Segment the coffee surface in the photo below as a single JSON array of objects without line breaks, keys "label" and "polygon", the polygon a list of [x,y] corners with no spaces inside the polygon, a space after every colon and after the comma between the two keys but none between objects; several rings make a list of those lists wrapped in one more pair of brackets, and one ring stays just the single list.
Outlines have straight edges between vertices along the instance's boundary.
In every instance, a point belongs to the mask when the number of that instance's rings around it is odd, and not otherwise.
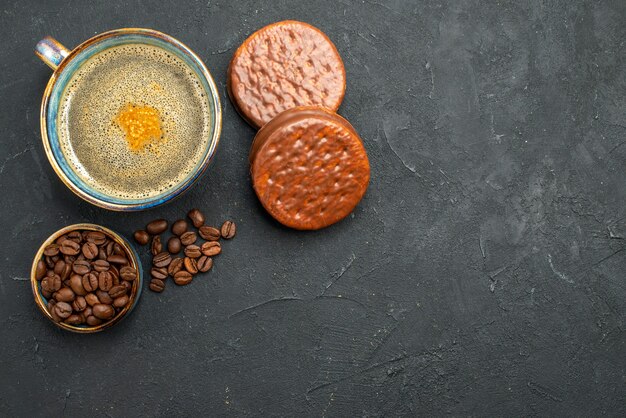
[{"label": "coffee surface", "polygon": [[[106,49],[90,58],[74,73],[61,97],[57,122],[60,146],[73,171],[91,187],[101,193],[123,199],[139,199],[157,196],[169,190],[184,180],[201,160],[210,140],[211,125],[208,98],[197,75],[179,58],[161,48],[144,44],[127,44]],[[148,143],[139,149],[131,149],[122,128],[117,121],[120,112],[128,106],[148,106],[156,110],[161,120],[162,138]]]}]

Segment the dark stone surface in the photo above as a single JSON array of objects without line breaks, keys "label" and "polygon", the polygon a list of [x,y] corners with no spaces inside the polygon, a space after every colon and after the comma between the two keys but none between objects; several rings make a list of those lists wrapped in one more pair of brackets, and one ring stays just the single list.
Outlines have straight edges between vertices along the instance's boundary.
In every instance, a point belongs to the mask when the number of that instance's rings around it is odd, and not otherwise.
[{"label": "dark stone surface", "polygon": [[[293,416],[462,415],[624,416],[626,412],[626,250],[626,54],[626,5],[625,1],[485,2],[252,2],[58,2],[25,1],[2,3],[0,33],[2,40],[0,122],[3,137],[0,153],[1,228],[8,238],[0,248],[0,416],[98,416],[289,415]],[[51,71],[32,54],[35,43],[48,33],[71,47],[101,31],[126,26],[150,27],[169,33],[195,49],[212,71],[223,95],[224,130],[214,165],[200,183],[183,198],[158,210],[121,216],[90,206],[72,195],[53,174],[41,146],[38,116],[41,96]],[[328,33],[344,58],[348,76],[347,96],[340,112],[361,132],[371,159],[372,179],[368,193],[352,217],[326,230],[306,234],[282,228],[263,212],[248,183],[247,151],[253,134],[224,95],[225,71],[233,50],[256,28],[288,17],[308,21]],[[212,272],[184,289],[171,286],[162,295],[146,292],[132,316],[108,332],[88,337],[59,331],[37,312],[26,279],[33,254],[43,239],[61,226],[81,221],[97,222],[130,236],[134,228],[159,215],[175,220],[193,206],[204,208],[211,223],[231,218],[238,222],[238,237],[226,245]]]}]

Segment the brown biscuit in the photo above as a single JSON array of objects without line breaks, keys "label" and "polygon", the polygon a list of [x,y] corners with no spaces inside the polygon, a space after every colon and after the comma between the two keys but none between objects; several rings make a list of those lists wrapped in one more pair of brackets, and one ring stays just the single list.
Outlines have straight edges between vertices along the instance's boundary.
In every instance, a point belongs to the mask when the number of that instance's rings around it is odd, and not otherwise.
[{"label": "brown biscuit", "polygon": [[335,46],[325,34],[318,29],[308,24],[296,21],[282,21],[267,26],[252,34],[236,51],[229,66],[227,88],[231,99],[240,114],[252,125],[259,128],[283,111],[299,106],[319,105],[335,111],[339,108],[344,96],[346,84],[346,74],[342,60]]},{"label": "brown biscuit", "polygon": [[250,154],[251,174],[254,190],[265,209],[277,220],[288,227],[304,230],[314,230],[328,226],[346,217],[357,205],[365,193],[369,182],[370,168],[367,154],[360,138],[352,126],[342,117],[321,107],[298,107],[283,112],[262,128],[255,137]]}]

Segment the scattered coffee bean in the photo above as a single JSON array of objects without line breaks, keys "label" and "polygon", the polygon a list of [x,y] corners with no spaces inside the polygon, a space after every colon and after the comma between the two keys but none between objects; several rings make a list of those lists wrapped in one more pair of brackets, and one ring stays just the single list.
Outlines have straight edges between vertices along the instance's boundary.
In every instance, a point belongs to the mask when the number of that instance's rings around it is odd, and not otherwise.
[{"label": "scattered coffee bean", "polygon": [[193,279],[193,278],[192,274],[184,270],[180,271],[174,275],[174,281],[177,285],[181,286],[189,284]]},{"label": "scattered coffee bean", "polygon": [[171,255],[166,252],[162,252],[153,257],[153,265],[156,267],[167,267],[171,262]]},{"label": "scattered coffee bean", "polygon": [[158,235],[162,233],[166,230],[167,230],[168,224],[167,220],[163,219],[158,219],[151,222],[146,225],[146,230],[149,234],[154,235]]},{"label": "scattered coffee bean", "polygon": [[157,279],[152,279],[149,286],[150,290],[154,291],[159,293],[163,291],[165,287],[165,283],[161,280]]},{"label": "scattered coffee bean", "polygon": [[151,247],[151,252],[153,256],[154,256],[162,252],[162,245],[161,240],[159,235],[153,237]]},{"label": "scattered coffee bean", "polygon": [[136,269],[130,266],[123,266],[120,270],[120,276],[123,280],[128,281],[133,281],[137,278],[138,274]]},{"label": "scattered coffee bean", "polygon": [[209,257],[212,257],[221,253],[221,246],[219,242],[215,241],[209,241],[202,244],[201,249],[202,254]]},{"label": "scattered coffee bean", "polygon": [[225,239],[231,239],[235,236],[236,232],[236,226],[234,222],[230,221],[225,221],[221,227],[221,236]]},{"label": "scattered coffee bean", "polygon": [[186,221],[182,219],[178,219],[172,226],[171,231],[174,235],[179,236],[188,231],[188,225]]},{"label": "scattered coffee bean", "polygon": [[204,255],[197,260],[197,266],[199,271],[202,272],[206,272],[208,271],[212,268],[213,264],[213,259]]},{"label": "scattered coffee bean", "polygon": [[69,255],[76,255],[80,253],[81,247],[79,243],[73,240],[69,239],[66,240],[61,243],[59,250],[62,254]]},{"label": "scattered coffee bean", "polygon": [[194,227],[198,228],[204,225],[205,219],[204,215],[203,214],[199,209],[195,208],[188,212],[188,216],[194,226]]},{"label": "scattered coffee bean", "polygon": [[198,273],[198,269],[196,260],[194,258],[186,257],[184,260],[184,264],[185,270],[193,275]]},{"label": "scattered coffee bean", "polygon": [[141,245],[146,245],[149,241],[150,237],[148,233],[144,230],[136,230],[134,234],[134,238],[137,243]]},{"label": "scattered coffee bean", "polygon": [[76,260],[73,264],[72,268],[75,273],[81,275],[88,274],[91,270],[92,265],[89,261],[82,259],[78,260]]},{"label": "scattered coffee bean", "polygon": [[181,235],[180,240],[183,245],[187,246],[195,243],[197,239],[197,235],[194,231],[189,231]]},{"label": "scattered coffee bean", "polygon": [[36,271],[36,279],[39,280],[44,279],[42,278],[46,276],[47,267],[44,261],[43,260],[39,260],[37,264]]},{"label": "scattered coffee bean", "polygon": [[49,244],[44,250],[44,255],[50,257],[54,256],[58,254],[60,250],[60,246],[57,244]]},{"label": "scattered coffee bean", "polygon": [[200,246],[195,245],[189,245],[184,249],[184,254],[189,258],[197,258],[201,256],[202,255]]},{"label": "scattered coffee bean", "polygon": [[116,254],[112,254],[107,258],[107,262],[112,263],[124,265],[128,264],[128,259],[123,255]]},{"label": "scattered coffee bean", "polygon": [[97,257],[98,255],[99,249],[95,243],[93,242],[88,242],[82,245],[82,253],[85,257],[87,259],[93,259]]},{"label": "scattered coffee bean", "polygon": [[179,253],[181,249],[182,246],[181,241],[177,236],[173,236],[171,237],[170,237],[167,243],[167,248],[170,253],[175,254]]},{"label": "scattered coffee bean", "polygon": [[173,276],[183,268],[183,259],[178,257],[177,257],[173,259],[168,267],[168,274],[173,277]]},{"label": "scattered coffee bean", "polygon": [[218,241],[221,236],[221,232],[217,228],[209,226],[203,226],[199,228],[199,235],[204,239],[208,241]]},{"label": "scattered coffee bean", "polygon": [[112,318],[115,314],[115,310],[112,306],[104,304],[97,304],[93,306],[93,314],[96,318],[104,320],[108,320]]},{"label": "scattered coffee bean", "polygon": [[168,269],[164,267],[159,268],[157,267],[153,267],[150,272],[152,277],[153,278],[161,280],[165,280],[168,276]]}]

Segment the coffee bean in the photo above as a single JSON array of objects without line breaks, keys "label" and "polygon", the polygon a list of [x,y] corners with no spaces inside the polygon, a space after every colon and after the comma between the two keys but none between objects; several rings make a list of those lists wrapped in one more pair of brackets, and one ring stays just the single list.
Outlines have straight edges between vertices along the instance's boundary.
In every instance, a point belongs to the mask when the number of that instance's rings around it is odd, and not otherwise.
[{"label": "coffee bean", "polygon": [[60,246],[57,244],[49,244],[51,245],[46,246],[44,250],[43,254],[49,257],[50,257],[54,256],[58,254],[60,250]]},{"label": "coffee bean", "polygon": [[92,308],[88,303],[84,311],[82,311],[82,314],[86,317],[92,315]]},{"label": "coffee bean", "polygon": [[54,306],[54,308],[53,308],[55,312],[60,318],[64,319],[70,316],[72,312],[72,306],[65,302],[57,302]]},{"label": "coffee bean", "polygon": [[199,209],[195,208],[191,210],[190,210],[187,215],[192,222],[194,226],[194,227],[198,228],[202,226],[205,222],[205,218],[203,214]]},{"label": "coffee bean", "polygon": [[127,290],[127,292],[130,292],[132,290],[133,284],[132,286],[131,282],[124,280],[122,280],[120,284],[125,286]]},{"label": "coffee bean", "polygon": [[165,280],[168,276],[168,272],[167,268],[163,267],[159,268],[155,267],[153,267],[150,272],[152,277],[153,278],[161,280]]},{"label": "coffee bean", "polygon": [[195,243],[197,239],[197,237],[196,233],[192,231],[189,231],[181,235],[180,240],[183,245],[187,246]]},{"label": "coffee bean", "polygon": [[70,275],[72,271],[72,264],[68,263],[67,264],[64,260],[60,260],[55,264],[55,268],[54,271],[60,276],[62,281],[67,280]]},{"label": "coffee bean", "polygon": [[96,290],[96,295],[99,299],[100,303],[109,305],[112,304],[113,298],[109,295],[107,291],[99,290],[97,292]]},{"label": "coffee bean", "polygon": [[99,285],[99,278],[97,273],[93,272],[92,272],[88,274],[87,274],[82,277],[82,285],[86,292],[91,292],[96,291]]},{"label": "coffee bean", "polygon": [[192,258],[197,258],[201,256],[202,255],[200,246],[194,245],[190,245],[185,248],[184,253],[187,257]]},{"label": "coffee bean", "polygon": [[92,263],[92,265],[93,269],[98,272],[107,271],[110,269],[110,264],[107,260],[97,260]]},{"label": "coffee bean", "polygon": [[60,277],[52,272],[52,276],[45,276],[41,282],[41,286],[42,290],[46,292],[51,293],[58,291],[61,287],[61,281]]},{"label": "coffee bean", "polygon": [[85,237],[84,236],[85,241],[93,243],[97,245],[98,246],[103,245],[107,240],[107,238],[105,234],[99,231],[88,231]]},{"label": "coffee bean", "polygon": [[106,320],[110,319],[115,315],[115,311],[114,309],[111,305],[105,304],[97,304],[93,306],[93,316],[94,316],[99,319]]},{"label": "coffee bean", "polygon": [[51,296],[52,298],[53,293],[51,292],[45,291],[47,290],[42,289],[41,292],[42,295],[45,299],[50,300]]},{"label": "coffee bean", "polygon": [[42,279],[45,276],[47,268],[45,263],[43,260],[39,260],[37,263],[35,276],[38,281]]},{"label": "coffee bean", "polygon": [[136,269],[130,266],[123,266],[120,270],[120,276],[123,280],[128,281],[132,281],[136,279],[138,275]]},{"label": "coffee bean", "polygon": [[185,270],[180,271],[174,275],[174,281],[177,285],[181,286],[189,284],[193,279],[193,275]]},{"label": "coffee bean", "polygon": [[106,250],[105,248],[100,247],[98,251],[98,259],[101,260],[106,260],[107,257]]},{"label": "coffee bean", "polygon": [[113,246],[113,254],[120,255],[125,257],[126,256],[126,252],[125,251],[121,245],[117,243],[114,243]]},{"label": "coffee bean", "polygon": [[93,259],[97,257],[99,252],[99,248],[97,246],[94,242],[88,242],[83,244],[82,249],[82,253],[85,257],[87,259]]},{"label": "coffee bean", "polygon": [[79,243],[82,239],[82,235],[80,231],[72,231],[67,234],[67,239],[75,241],[77,243]]},{"label": "coffee bean", "polygon": [[174,258],[173,258],[169,266],[168,267],[168,274],[173,277],[173,276],[183,268],[183,259],[178,257]]},{"label": "coffee bean", "polygon": [[158,219],[151,222],[146,225],[146,230],[149,234],[154,235],[158,235],[162,233],[167,229],[168,225],[168,224],[167,220],[163,219]]},{"label": "coffee bean", "polygon": [[236,232],[236,226],[234,222],[230,221],[225,221],[221,227],[221,234],[224,239],[231,239],[235,236]]},{"label": "coffee bean", "polygon": [[175,254],[179,253],[181,249],[181,242],[179,238],[175,236],[171,236],[173,237],[170,237],[167,243],[167,248],[170,253]]},{"label": "coffee bean", "polygon": [[162,280],[156,279],[152,279],[149,286],[150,290],[160,293],[163,292],[164,288],[165,288],[165,284]]},{"label": "coffee bean", "polygon": [[81,247],[79,243],[70,239],[65,240],[61,243],[59,250],[62,254],[69,255],[77,255],[80,253]]},{"label": "coffee bean", "polygon": [[221,253],[221,246],[219,242],[215,241],[209,241],[202,244],[201,249],[202,254],[206,256],[212,257]]},{"label": "coffee bean", "polygon": [[203,256],[198,259],[197,262],[197,266],[199,271],[201,272],[205,272],[209,271],[212,267],[213,266],[213,262],[212,258],[203,255]]},{"label": "coffee bean", "polygon": [[98,286],[102,291],[106,291],[110,290],[113,285],[113,278],[111,274],[107,271],[103,271],[98,274]]},{"label": "coffee bean", "polygon": [[120,274],[118,269],[115,265],[111,264],[109,270],[113,278],[114,285],[116,285],[120,283],[119,277],[120,279]]},{"label": "coffee bean", "polygon": [[44,258],[45,265],[46,263],[47,268],[52,269],[53,269],[56,262],[53,258],[54,257],[46,256]]},{"label": "coffee bean", "polygon": [[82,296],[76,296],[75,300],[72,303],[72,307],[74,311],[79,312],[84,311],[87,307],[87,303],[84,297]]},{"label": "coffee bean", "polygon": [[82,275],[86,274],[90,272],[92,266],[90,262],[86,260],[76,260],[73,264],[72,268],[75,273],[78,274]]},{"label": "coffee bean", "polygon": [[64,287],[60,289],[55,293],[55,299],[59,302],[65,302],[69,303],[74,301],[75,297],[76,297],[74,293],[71,289],[67,287]]},{"label": "coffee bean", "polygon": [[68,238],[67,235],[62,235],[56,239],[55,242],[55,243],[60,245],[62,242]]},{"label": "coffee bean", "polygon": [[218,241],[221,236],[221,232],[217,228],[209,226],[203,226],[199,228],[199,235],[204,239],[208,241]]},{"label": "coffee bean", "polygon": [[88,293],[85,297],[87,304],[93,307],[96,304],[100,303],[99,299],[98,298],[95,293]]},{"label": "coffee bean", "polygon": [[67,324],[72,325],[79,325],[83,323],[84,321],[83,315],[73,314],[63,321]]},{"label": "coffee bean", "polygon": [[83,284],[82,283],[82,276],[77,274],[73,274],[70,278],[69,282],[70,286],[70,287],[75,294],[78,295],[84,296],[87,292],[84,288]]},{"label": "coffee bean", "polygon": [[128,264],[128,260],[125,256],[117,254],[113,254],[108,257],[107,260],[110,263],[112,263],[124,265]]},{"label": "coffee bean", "polygon": [[86,317],[86,321],[87,325],[92,326],[96,326],[102,324],[103,321],[99,319],[92,315]]},{"label": "coffee bean", "polygon": [[134,232],[134,238],[137,243],[141,245],[146,245],[149,241],[150,236],[149,235],[145,230],[138,230]]},{"label": "coffee bean", "polygon": [[125,294],[126,294],[126,287],[123,285],[116,285],[111,288],[108,292],[109,296],[114,299]]},{"label": "coffee bean", "polygon": [[118,297],[113,300],[113,306],[116,308],[123,308],[128,304],[129,300],[129,299],[128,295],[124,294],[124,295]]},{"label": "coffee bean", "polygon": [[107,256],[107,257],[114,254],[114,247],[115,243],[112,241],[106,241],[108,242],[104,245],[102,246],[105,248],[105,252]]},{"label": "coffee bean", "polygon": [[171,231],[174,235],[179,236],[188,231],[188,225],[186,221],[182,219],[178,219],[172,226]]},{"label": "coffee bean", "polygon": [[158,253],[162,252],[162,245],[161,241],[160,236],[154,236],[152,240],[151,248],[151,252],[153,256],[157,255]]},{"label": "coffee bean", "polygon": [[198,270],[197,263],[195,259],[194,258],[186,257],[184,260],[184,266],[186,271],[192,274],[197,274]]},{"label": "coffee bean", "polygon": [[171,262],[171,255],[166,252],[162,252],[153,257],[153,265],[156,267],[167,267]]}]

